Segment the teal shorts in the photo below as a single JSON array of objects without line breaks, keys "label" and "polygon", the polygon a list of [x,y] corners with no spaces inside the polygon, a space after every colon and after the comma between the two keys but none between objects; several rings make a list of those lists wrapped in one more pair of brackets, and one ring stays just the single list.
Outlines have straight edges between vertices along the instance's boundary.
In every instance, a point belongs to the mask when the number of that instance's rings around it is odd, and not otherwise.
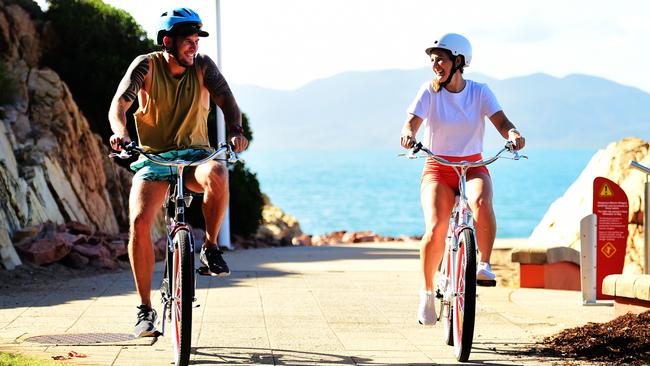
[{"label": "teal shorts", "polygon": [[[147,159],[142,155],[138,160],[132,163],[130,167],[135,173],[133,179],[139,179],[147,181],[175,181],[178,168],[174,167],[161,165]],[[173,150],[157,154],[156,155],[164,159],[172,160],[176,160],[180,159],[184,160],[195,161],[199,160],[209,155],[212,152],[204,149],[194,149]]]}]

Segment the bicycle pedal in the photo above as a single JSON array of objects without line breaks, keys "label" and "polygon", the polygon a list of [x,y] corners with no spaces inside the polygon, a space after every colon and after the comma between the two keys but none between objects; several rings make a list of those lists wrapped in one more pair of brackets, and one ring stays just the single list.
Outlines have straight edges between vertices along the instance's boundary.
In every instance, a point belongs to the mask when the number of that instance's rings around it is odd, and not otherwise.
[{"label": "bicycle pedal", "polygon": [[197,269],[196,268],[196,273],[203,276],[211,276],[212,274],[207,266],[202,266]]},{"label": "bicycle pedal", "polygon": [[495,287],[496,285],[496,280],[489,280],[481,279],[477,279],[477,284],[478,286],[487,287]]}]

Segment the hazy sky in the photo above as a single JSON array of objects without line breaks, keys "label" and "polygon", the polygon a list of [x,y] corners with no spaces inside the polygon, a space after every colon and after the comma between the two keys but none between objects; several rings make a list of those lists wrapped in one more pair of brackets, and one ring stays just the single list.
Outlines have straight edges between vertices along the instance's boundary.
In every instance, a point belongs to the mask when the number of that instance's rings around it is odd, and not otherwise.
[{"label": "hazy sky", "polygon": [[[421,0],[221,0],[222,69],[230,83],[251,84],[278,89],[294,89],[312,80],[348,71],[391,69],[412,69],[430,66],[423,50],[439,35],[450,31],[464,34],[474,45],[474,57],[470,70],[500,79],[540,72],[562,77],[572,72],[599,76],[650,92],[650,2],[645,0],[596,1],[592,0],[499,1],[467,0],[461,2]],[[159,15],[168,8],[183,6],[192,8],[200,14],[211,37],[201,40],[200,50],[216,59],[215,2],[208,0],[104,0],[109,4],[129,11],[154,40]]]}]

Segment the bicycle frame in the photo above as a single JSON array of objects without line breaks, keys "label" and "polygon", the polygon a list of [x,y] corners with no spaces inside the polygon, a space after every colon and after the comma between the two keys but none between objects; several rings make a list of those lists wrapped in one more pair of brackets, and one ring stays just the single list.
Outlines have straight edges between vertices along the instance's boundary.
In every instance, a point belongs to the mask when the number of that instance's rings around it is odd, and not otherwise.
[{"label": "bicycle frame", "polygon": [[[135,151],[154,163],[165,166],[177,167],[176,180],[174,188],[175,193],[171,192],[172,186],[171,186],[165,201],[167,206],[171,200],[174,204],[174,217],[169,217],[166,210],[167,236],[166,268],[168,283],[166,284],[168,291],[163,292],[163,297],[162,301],[164,305],[162,321],[162,331],[161,333],[164,337],[165,329],[166,312],[172,309],[170,305],[176,300],[170,290],[174,284],[168,279],[173,279],[174,277],[170,259],[176,250],[173,239],[178,231],[185,230],[189,233],[190,243],[188,250],[192,255],[194,251],[193,235],[191,233],[191,229],[185,221],[185,209],[190,206],[193,196],[185,194],[184,177],[184,170],[186,167],[197,166],[214,159],[220,155],[227,154],[227,162],[234,162],[239,161],[227,143],[221,143],[218,149],[207,156],[201,159],[194,161],[180,159],[176,160],[167,160],[156,155],[147,153],[141,148],[132,143],[124,149],[126,150]],[[192,286],[192,298],[194,298],[195,286]]]},{"label": "bicycle frame", "polygon": [[[165,219],[167,227],[167,244],[165,270],[167,282],[162,285],[167,287],[162,291],[163,295],[161,301],[163,304],[161,335],[164,336],[166,327],[167,311],[171,311],[171,306],[176,300],[172,291],[173,285],[172,281],[175,277],[173,270],[173,260],[176,249],[173,239],[177,232],[181,230],[186,230],[189,234],[190,239],[188,251],[193,255],[194,251],[194,241],[191,229],[185,221],[185,209],[190,206],[193,196],[185,195],[183,175],[185,165],[178,164],[177,167],[176,181],[175,186],[170,186],[165,201],[165,209],[166,207]],[[168,204],[174,203],[174,217],[169,217],[169,211]],[[192,286],[191,292],[191,296],[195,301],[195,286]]]},{"label": "bicycle frame", "polygon": [[[185,209],[191,204],[192,196],[185,193],[184,178],[184,168],[192,166],[197,166],[214,159],[221,155],[226,154],[228,159],[220,159],[233,163],[239,160],[228,144],[224,143],[220,144],[218,149],[202,159],[194,161],[180,159],[174,160],[168,160],[146,152],[134,143],[123,146],[123,151],[118,154],[112,153],[111,157],[128,158],[133,153],[137,153],[157,164],[177,168],[175,186],[170,185],[165,201],[167,233],[166,259],[164,276],[161,288],[163,309],[160,334],[164,336],[168,315],[172,323],[172,344],[176,365],[186,365],[189,361],[191,345],[191,333],[192,303],[196,301],[195,295],[196,281],[194,262],[194,240],[190,226],[185,221]],[[173,204],[174,210],[173,217],[169,212],[169,204]]]}]

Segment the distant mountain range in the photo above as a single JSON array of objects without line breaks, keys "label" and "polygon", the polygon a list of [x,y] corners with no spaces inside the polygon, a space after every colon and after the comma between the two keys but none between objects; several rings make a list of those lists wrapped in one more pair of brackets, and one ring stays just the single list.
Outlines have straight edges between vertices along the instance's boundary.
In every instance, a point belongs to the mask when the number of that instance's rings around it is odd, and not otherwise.
[{"label": "distant mountain range", "polygon": [[[392,70],[365,72],[348,72],[312,82],[292,91],[273,90],[249,85],[231,85],[242,110],[248,115],[254,135],[253,149],[280,148],[375,148],[398,147],[400,129],[406,118],[406,109],[414,97],[420,85],[431,77],[429,68],[414,70]],[[496,95],[506,114],[526,136],[529,148],[598,148],[627,136],[636,136],[650,140],[650,95],[636,88],[626,86],[601,78],[584,75],[571,75],[561,78],[538,74],[501,80],[493,79],[484,75],[468,73],[467,78],[488,84]],[[486,139],[486,149],[501,145],[501,140],[488,120]]]}]

